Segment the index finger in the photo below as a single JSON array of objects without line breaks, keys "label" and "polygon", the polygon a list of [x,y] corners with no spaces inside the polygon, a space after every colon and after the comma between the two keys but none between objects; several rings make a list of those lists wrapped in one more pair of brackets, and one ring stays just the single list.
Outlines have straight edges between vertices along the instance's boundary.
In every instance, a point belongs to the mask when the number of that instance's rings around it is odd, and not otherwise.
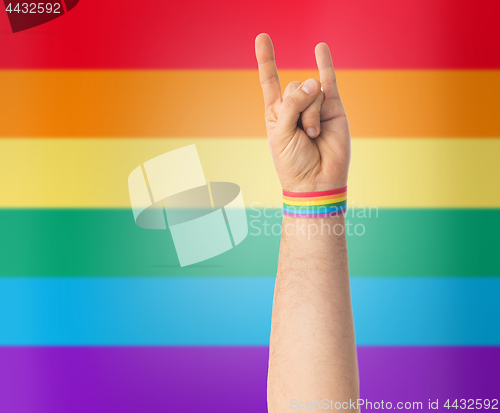
[{"label": "index finger", "polygon": [[282,100],[281,88],[274,55],[274,50],[271,39],[266,33],[261,33],[256,37],[255,46],[256,56],[258,64],[260,81],[264,96],[265,107],[267,108],[276,102]]},{"label": "index finger", "polygon": [[333,65],[330,51],[328,45],[325,43],[320,43],[315,47],[315,52],[317,64],[320,76],[320,80],[323,88],[323,92],[326,99],[340,99],[340,95],[338,90],[336,76]]}]

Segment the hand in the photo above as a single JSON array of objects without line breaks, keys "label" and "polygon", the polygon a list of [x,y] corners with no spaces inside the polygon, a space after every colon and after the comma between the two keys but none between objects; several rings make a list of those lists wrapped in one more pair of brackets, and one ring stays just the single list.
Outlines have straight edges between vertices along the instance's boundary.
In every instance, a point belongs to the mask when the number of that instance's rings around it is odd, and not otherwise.
[{"label": "hand", "polygon": [[283,190],[294,192],[311,192],[329,190],[345,187],[347,183],[350,155],[350,136],[347,118],[337,87],[336,78],[329,49],[327,43],[319,43],[314,49],[321,82],[316,79],[310,79],[303,83],[293,82],[286,87],[283,97],[275,61],[273,45],[269,36],[263,32],[257,36],[255,45],[261,85],[263,90],[265,107],[265,116],[268,139],[273,159]]}]

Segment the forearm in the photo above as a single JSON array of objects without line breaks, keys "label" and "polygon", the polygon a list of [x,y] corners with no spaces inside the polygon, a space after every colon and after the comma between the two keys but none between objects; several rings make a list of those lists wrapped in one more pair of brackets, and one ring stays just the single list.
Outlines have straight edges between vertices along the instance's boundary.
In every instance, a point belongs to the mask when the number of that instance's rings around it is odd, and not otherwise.
[{"label": "forearm", "polygon": [[358,379],[355,342],[350,293],[347,251],[343,215],[336,217],[317,219],[300,219],[284,216],[278,270],[275,288],[271,334],[268,391],[269,413],[278,413],[289,411],[293,406],[290,401],[305,402],[320,402],[325,399],[335,402],[344,402],[357,399],[359,386]]},{"label": "forearm", "polygon": [[[342,403],[358,398],[358,380],[355,341],[350,296],[347,251],[343,216],[335,217],[330,216],[345,209],[350,153],[350,134],[346,113],[341,101],[330,51],[325,43],[316,44],[315,53],[320,79],[311,78],[302,83],[298,81],[289,83],[282,94],[271,39],[266,33],[256,37],[256,53],[264,99],[266,123],[270,148],[283,191],[284,212],[291,217],[284,216],[278,271],[275,289],[271,335],[268,392],[269,413],[280,413],[301,407],[300,403],[320,402],[319,406],[302,404],[302,409],[326,409],[320,404],[324,400]],[[323,215],[329,218],[303,218],[304,214],[313,217]],[[294,408],[291,400],[298,401]]]}]

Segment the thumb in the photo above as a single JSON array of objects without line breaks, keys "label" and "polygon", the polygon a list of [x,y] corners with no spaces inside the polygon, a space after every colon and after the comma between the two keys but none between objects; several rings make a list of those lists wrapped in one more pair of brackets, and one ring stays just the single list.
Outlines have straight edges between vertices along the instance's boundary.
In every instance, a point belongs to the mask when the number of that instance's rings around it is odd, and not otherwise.
[{"label": "thumb", "polygon": [[285,97],[280,108],[278,119],[276,126],[275,133],[283,139],[290,139],[296,131],[298,121],[302,112],[306,110],[315,100],[321,89],[320,81],[316,79],[308,79],[293,92]]}]

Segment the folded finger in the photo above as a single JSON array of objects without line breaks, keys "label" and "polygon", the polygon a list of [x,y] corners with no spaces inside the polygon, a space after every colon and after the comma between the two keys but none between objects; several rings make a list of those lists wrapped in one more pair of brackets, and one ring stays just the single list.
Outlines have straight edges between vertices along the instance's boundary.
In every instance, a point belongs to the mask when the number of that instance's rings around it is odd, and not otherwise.
[{"label": "folded finger", "polygon": [[297,123],[301,117],[301,113],[305,111],[314,101],[321,92],[320,88],[321,86],[320,82],[316,79],[309,79],[285,97],[281,106],[276,127],[276,131],[279,131],[279,134],[285,137],[289,137],[293,135],[297,127]]},{"label": "folded finger", "polygon": [[324,95],[321,91],[317,96],[313,103],[306,108],[301,114],[301,120],[302,126],[307,135],[311,138],[315,138],[319,135],[321,131],[320,120],[320,116],[322,104],[324,100]]},{"label": "folded finger", "polygon": [[301,84],[301,82],[299,81],[293,81],[287,85],[283,94],[283,98],[284,98],[295,91]]}]

